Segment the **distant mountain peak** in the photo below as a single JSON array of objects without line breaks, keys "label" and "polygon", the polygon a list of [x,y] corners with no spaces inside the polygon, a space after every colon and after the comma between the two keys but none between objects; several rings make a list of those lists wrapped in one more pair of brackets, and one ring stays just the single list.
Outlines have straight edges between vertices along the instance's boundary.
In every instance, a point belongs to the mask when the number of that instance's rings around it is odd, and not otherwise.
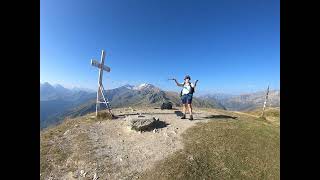
[{"label": "distant mountain peak", "polygon": [[56,88],[66,88],[62,86],[63,85],[57,84],[52,85]]},{"label": "distant mountain peak", "polygon": [[52,85],[50,83],[46,82],[42,83],[40,83],[40,87],[52,87]]},{"label": "distant mountain peak", "polygon": [[133,89],[137,90],[150,89],[156,89],[154,88],[158,89],[158,88],[151,84],[147,83],[143,83],[139,85],[134,87]]},{"label": "distant mountain peak", "polygon": [[123,87],[131,90],[135,87],[133,85],[127,84],[121,87]]}]

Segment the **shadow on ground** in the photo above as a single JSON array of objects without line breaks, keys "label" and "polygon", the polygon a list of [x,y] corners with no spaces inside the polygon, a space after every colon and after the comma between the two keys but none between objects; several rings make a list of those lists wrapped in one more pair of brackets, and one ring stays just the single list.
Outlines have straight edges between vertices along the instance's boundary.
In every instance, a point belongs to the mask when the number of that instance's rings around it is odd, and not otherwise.
[{"label": "shadow on ground", "polygon": [[174,112],[177,116],[182,117],[183,115],[184,114],[180,111],[174,111]]},{"label": "shadow on ground", "polygon": [[[176,108],[170,108],[172,109],[161,109],[163,110],[179,110]],[[160,109],[162,108],[156,108],[158,107],[154,108],[155,109]]]},{"label": "shadow on ground", "polygon": [[163,121],[159,121],[161,120],[157,121],[154,122],[154,124],[153,122],[151,126],[141,129],[138,131],[144,132],[149,131],[153,131],[155,129],[159,129],[167,127],[169,124]]},{"label": "shadow on ground", "polygon": [[166,126],[170,124],[163,121],[160,121],[160,120],[156,122],[154,128],[158,129],[166,127],[168,127]]},{"label": "shadow on ground", "polygon": [[119,117],[123,117],[124,118],[126,116],[135,115],[139,115],[139,113],[130,113],[126,114],[120,114],[115,116]]},{"label": "shadow on ground", "polygon": [[[126,114],[121,114],[116,116],[121,117],[125,118],[124,117],[126,116],[135,115],[140,115],[140,113],[130,113]],[[154,115],[169,114],[173,114],[171,113],[141,113],[141,115]]]},{"label": "shadow on ground", "polygon": [[[141,113],[141,115],[155,115],[168,114],[172,114],[172,112],[165,112],[161,113],[161,112],[159,113]],[[123,114],[115,115],[119,118],[120,116],[120,118],[124,118],[125,116],[136,115],[140,115],[140,113],[126,113],[128,114]],[[180,111],[174,111],[174,112],[177,116],[181,116],[182,118],[183,113]],[[200,114],[198,113],[192,113],[195,114]]]},{"label": "shadow on ground", "polygon": [[212,115],[204,117],[206,119],[221,119],[222,118],[227,119],[232,118],[230,119],[234,119],[238,118],[234,116],[222,115]]}]

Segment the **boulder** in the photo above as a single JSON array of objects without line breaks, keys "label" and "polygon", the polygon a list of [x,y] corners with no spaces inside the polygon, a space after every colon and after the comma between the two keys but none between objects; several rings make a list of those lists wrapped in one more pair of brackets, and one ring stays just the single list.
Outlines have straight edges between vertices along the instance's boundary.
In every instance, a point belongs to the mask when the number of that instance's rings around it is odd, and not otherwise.
[{"label": "boulder", "polygon": [[143,116],[139,115],[141,116],[132,117],[130,121],[129,120],[129,125],[131,128],[132,129],[138,131],[145,131],[154,129],[159,121],[160,120],[153,117],[147,116]]}]

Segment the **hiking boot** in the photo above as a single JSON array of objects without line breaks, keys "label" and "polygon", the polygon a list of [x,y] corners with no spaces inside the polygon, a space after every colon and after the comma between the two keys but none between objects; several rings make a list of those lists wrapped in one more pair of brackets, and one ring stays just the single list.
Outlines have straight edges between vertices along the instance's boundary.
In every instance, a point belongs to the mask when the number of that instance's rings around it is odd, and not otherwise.
[{"label": "hiking boot", "polygon": [[190,116],[189,120],[193,120],[193,115],[190,115]]},{"label": "hiking boot", "polygon": [[180,118],[182,119],[186,119],[186,115],[184,115]]}]

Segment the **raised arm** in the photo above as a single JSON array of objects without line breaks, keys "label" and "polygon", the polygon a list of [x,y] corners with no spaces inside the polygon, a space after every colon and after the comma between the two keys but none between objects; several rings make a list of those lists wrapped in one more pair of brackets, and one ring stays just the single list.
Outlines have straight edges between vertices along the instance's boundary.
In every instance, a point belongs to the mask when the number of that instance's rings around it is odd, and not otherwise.
[{"label": "raised arm", "polygon": [[194,87],[196,87],[198,80],[196,80],[194,84]]},{"label": "raised arm", "polygon": [[181,84],[175,79],[173,79],[177,85],[178,86],[183,87],[183,84]]}]

